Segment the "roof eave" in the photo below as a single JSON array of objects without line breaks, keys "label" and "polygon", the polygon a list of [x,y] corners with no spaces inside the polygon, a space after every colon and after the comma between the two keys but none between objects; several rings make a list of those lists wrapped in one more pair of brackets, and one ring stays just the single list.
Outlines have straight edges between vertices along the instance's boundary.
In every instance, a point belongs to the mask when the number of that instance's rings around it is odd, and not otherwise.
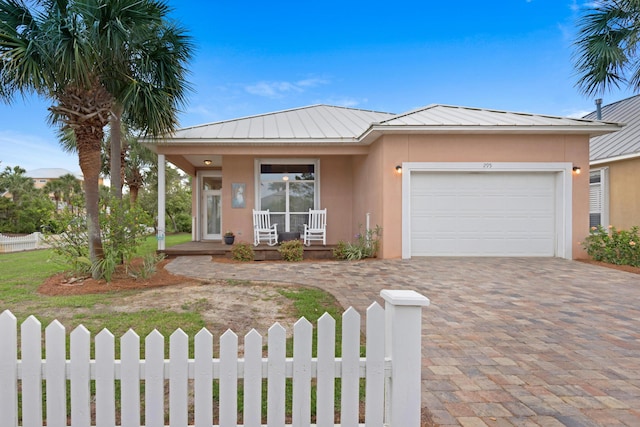
[{"label": "roof eave", "polygon": [[339,145],[358,144],[359,140],[356,138],[297,138],[269,138],[263,139],[259,138],[255,139],[211,139],[189,138],[168,138],[164,139],[147,140],[142,143],[147,147],[158,146],[167,144],[176,145],[202,145],[225,146],[254,146],[277,145]]},{"label": "roof eave", "polygon": [[596,126],[590,125],[586,125],[578,126],[574,125],[556,126],[546,126],[534,125],[530,126],[498,125],[489,126],[483,125],[435,125],[431,126],[425,125],[419,125],[411,126],[405,125],[391,126],[374,124],[361,135],[359,139],[364,143],[370,143],[383,134],[500,134],[578,134],[587,135],[591,137],[603,135],[618,131],[622,129],[622,125],[608,123]]},{"label": "roof eave", "polygon": [[590,165],[593,166],[620,161],[633,159],[636,158],[640,158],[640,152],[635,152],[637,153],[631,153],[607,158],[592,160],[590,161]]}]

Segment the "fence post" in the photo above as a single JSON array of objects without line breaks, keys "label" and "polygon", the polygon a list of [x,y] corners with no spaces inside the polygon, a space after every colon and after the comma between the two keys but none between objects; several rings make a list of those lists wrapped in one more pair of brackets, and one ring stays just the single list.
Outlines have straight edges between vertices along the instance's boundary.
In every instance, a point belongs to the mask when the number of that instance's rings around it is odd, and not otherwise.
[{"label": "fence post", "polygon": [[414,291],[408,290],[382,290],[381,295],[385,302],[385,356],[391,360],[392,371],[386,394],[389,401],[388,406],[387,422],[390,427],[420,427],[421,399],[421,307],[430,305],[428,298]]}]

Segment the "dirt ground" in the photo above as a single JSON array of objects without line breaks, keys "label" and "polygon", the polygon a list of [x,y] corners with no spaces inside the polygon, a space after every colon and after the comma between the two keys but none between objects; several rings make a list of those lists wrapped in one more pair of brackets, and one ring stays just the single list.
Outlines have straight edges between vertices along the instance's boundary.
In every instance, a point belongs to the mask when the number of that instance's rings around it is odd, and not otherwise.
[{"label": "dirt ground", "polygon": [[289,332],[298,318],[294,318],[292,301],[278,293],[277,289],[281,289],[285,285],[279,284],[275,286],[262,283],[238,282],[224,280],[200,281],[169,273],[164,267],[170,261],[166,260],[158,265],[157,272],[148,279],[137,279],[126,273],[123,269],[119,269],[109,283],[102,280],[95,280],[89,277],[75,278],[63,273],[50,277],[39,287],[38,292],[45,295],[73,295],[106,293],[117,291],[142,290],[110,306],[111,310],[121,312],[131,312],[147,309],[159,308],[179,311],[186,308],[197,308],[208,325],[216,325],[224,331],[228,328],[239,334],[246,334],[252,327],[264,335],[275,322],[279,322]]}]

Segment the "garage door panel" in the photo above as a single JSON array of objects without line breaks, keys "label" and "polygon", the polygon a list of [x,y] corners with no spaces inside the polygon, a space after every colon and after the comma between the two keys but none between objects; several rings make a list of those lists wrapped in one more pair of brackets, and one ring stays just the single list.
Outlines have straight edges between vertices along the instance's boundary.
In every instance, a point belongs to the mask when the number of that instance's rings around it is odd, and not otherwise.
[{"label": "garage door panel", "polygon": [[413,255],[439,256],[443,255],[474,256],[551,256],[555,255],[556,224],[555,189],[555,173],[460,173],[425,172],[411,174],[411,250]]}]

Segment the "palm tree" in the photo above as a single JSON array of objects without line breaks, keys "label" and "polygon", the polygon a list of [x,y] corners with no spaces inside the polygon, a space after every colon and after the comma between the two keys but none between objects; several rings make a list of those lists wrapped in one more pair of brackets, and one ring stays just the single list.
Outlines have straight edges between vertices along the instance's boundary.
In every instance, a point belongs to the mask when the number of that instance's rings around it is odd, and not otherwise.
[{"label": "palm tree", "polygon": [[127,121],[153,135],[169,132],[177,126],[177,109],[184,101],[187,87],[185,65],[191,54],[190,40],[182,28],[168,21],[169,7],[162,0],[37,0],[30,2],[31,8],[20,0],[0,0],[0,98],[10,103],[16,93],[36,93],[52,101],[51,122],[71,130],[76,141],[80,167],[83,173],[89,240],[89,253],[93,263],[104,257],[100,235],[98,179],[101,166],[101,142],[114,105],[122,105]]},{"label": "palm tree", "polygon": [[0,175],[0,195],[5,191],[11,194],[12,200],[14,203],[19,204],[21,198],[26,194],[34,191],[33,180],[25,175],[26,170],[18,166],[12,168],[8,166],[4,170]]},{"label": "palm tree", "polygon": [[62,183],[57,178],[46,183],[42,189],[45,194],[48,198],[52,194],[55,204],[56,212],[58,211],[60,206],[60,202],[62,199]]},{"label": "palm tree", "polygon": [[580,20],[578,24],[578,34],[575,44],[577,51],[574,57],[575,66],[579,76],[577,85],[582,92],[588,95],[592,95],[615,87],[619,88],[621,84],[627,85],[637,92],[640,88],[640,58],[638,54],[638,43],[640,39],[640,3],[635,0],[604,0],[596,3]]}]

